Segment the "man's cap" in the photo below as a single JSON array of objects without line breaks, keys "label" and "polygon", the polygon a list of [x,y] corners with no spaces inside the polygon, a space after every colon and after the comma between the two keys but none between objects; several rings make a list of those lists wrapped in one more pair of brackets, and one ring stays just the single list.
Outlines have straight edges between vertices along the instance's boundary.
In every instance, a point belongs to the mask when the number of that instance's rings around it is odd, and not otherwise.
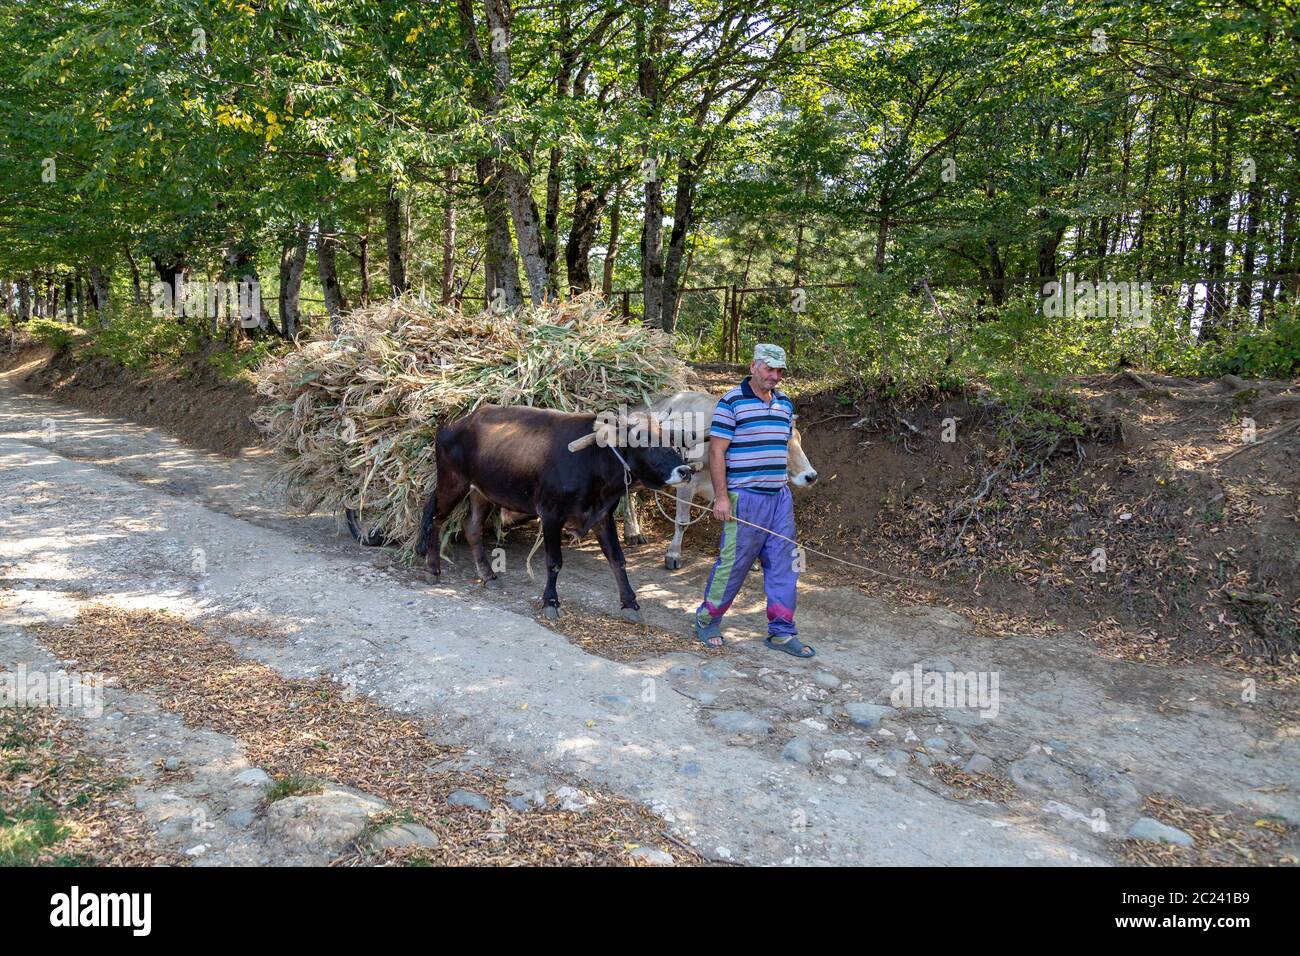
[{"label": "man's cap", "polygon": [[763,362],[770,368],[786,369],[786,354],[784,349],[774,344],[760,343],[755,346],[753,360]]}]

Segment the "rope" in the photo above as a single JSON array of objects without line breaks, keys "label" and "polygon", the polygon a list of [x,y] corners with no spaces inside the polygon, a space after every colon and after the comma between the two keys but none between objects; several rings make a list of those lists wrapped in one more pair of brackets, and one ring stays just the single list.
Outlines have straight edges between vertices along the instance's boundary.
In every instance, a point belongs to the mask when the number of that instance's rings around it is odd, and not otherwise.
[{"label": "rope", "polygon": [[[663,517],[675,525],[677,524],[675,516],[671,517],[667,514],[660,499],[657,490],[656,492],[655,499],[657,507]],[[682,527],[688,527],[699,521],[704,519],[710,513],[709,509],[705,509],[704,513],[685,523]]]},{"label": "rope", "polygon": [[[913,578],[894,575],[863,565],[855,563],[798,543],[794,540],[762,526],[734,516],[731,520],[752,527],[790,543],[803,550],[854,568],[904,583],[920,586],[932,586],[927,582],[919,581]],[[692,501],[688,503],[690,507],[699,509],[708,514],[712,514],[712,509]],[[655,489],[654,493],[658,504],[659,495],[666,494],[661,490]]]}]

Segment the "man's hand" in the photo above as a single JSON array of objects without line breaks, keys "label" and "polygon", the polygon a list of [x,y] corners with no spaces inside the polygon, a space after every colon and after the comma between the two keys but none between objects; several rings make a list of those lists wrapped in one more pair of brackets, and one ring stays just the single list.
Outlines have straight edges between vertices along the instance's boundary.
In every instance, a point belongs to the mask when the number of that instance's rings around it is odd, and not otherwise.
[{"label": "man's hand", "polygon": [[715,496],[713,508],[713,515],[718,521],[723,522],[729,521],[733,519],[731,504],[729,495]]}]

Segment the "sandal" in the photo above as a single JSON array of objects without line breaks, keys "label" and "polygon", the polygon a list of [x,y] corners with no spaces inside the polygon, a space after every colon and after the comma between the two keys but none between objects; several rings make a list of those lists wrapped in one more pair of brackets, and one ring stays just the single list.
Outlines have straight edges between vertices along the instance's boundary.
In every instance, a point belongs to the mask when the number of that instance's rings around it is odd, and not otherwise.
[{"label": "sandal", "polygon": [[[718,649],[725,646],[725,642],[722,637],[719,624],[714,621],[702,628],[697,618],[694,622],[694,634],[696,639],[710,649]],[[712,643],[712,639],[716,639],[716,643]]]},{"label": "sandal", "polygon": [[784,641],[776,641],[770,634],[764,642],[772,649],[779,650],[796,657],[807,659],[815,656],[816,652],[814,648],[801,642],[794,636],[787,637]]}]

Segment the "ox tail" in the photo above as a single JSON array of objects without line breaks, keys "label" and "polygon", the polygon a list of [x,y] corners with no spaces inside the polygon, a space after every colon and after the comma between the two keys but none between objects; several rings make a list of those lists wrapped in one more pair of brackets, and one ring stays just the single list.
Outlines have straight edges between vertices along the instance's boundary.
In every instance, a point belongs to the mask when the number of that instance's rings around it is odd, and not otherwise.
[{"label": "ox tail", "polygon": [[357,512],[349,507],[344,509],[346,524],[351,534],[357,542],[366,547],[374,547],[387,545],[389,541],[375,530],[363,531],[358,520]]},{"label": "ox tail", "polygon": [[536,583],[536,579],[531,568],[531,561],[543,541],[543,532],[539,526],[538,534],[535,542],[526,559],[526,569],[531,582]]},{"label": "ox tail", "polygon": [[417,555],[426,556],[429,550],[436,511],[436,491],[429,495],[424,511],[419,533],[415,548]]}]

